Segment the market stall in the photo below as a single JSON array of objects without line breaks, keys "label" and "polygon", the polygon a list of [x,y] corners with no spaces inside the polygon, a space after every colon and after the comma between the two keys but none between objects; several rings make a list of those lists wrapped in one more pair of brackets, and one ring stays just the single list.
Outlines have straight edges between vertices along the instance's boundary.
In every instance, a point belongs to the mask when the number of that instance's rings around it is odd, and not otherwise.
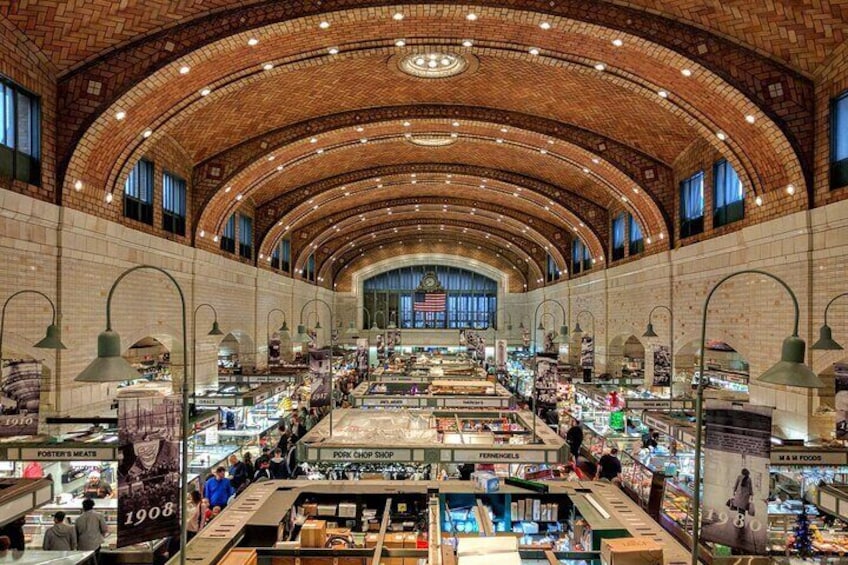
[{"label": "market stall", "polygon": [[442,379],[433,381],[423,380],[404,382],[363,382],[351,394],[353,408],[394,407],[425,408],[488,408],[508,410],[512,404],[512,395],[500,385],[486,380],[453,380]]},{"label": "market stall", "polygon": [[507,485],[490,494],[474,488],[473,483],[456,481],[346,482],[271,481],[254,485],[188,544],[186,560],[197,565],[220,563],[234,565],[266,560],[286,564],[302,560],[316,565],[417,564],[420,559],[432,564],[453,562],[467,539],[511,539],[520,563],[598,561],[603,540],[636,537],[661,545],[665,563],[686,562],[686,551],[612,485],[595,483],[552,483],[545,494]]},{"label": "market stall", "polygon": [[347,470],[367,464],[376,472],[401,464],[430,465],[429,476],[438,477],[444,468],[453,472],[457,464],[480,463],[494,465],[496,471],[504,475],[516,475],[539,466],[564,461],[566,451],[564,441],[540,420],[536,421],[534,441],[532,413],[524,411],[450,411],[406,409],[378,412],[360,409],[343,409],[334,411],[332,437],[329,432],[329,418],[324,419],[302,438],[298,445],[298,460],[308,464],[333,465],[344,477]]}]

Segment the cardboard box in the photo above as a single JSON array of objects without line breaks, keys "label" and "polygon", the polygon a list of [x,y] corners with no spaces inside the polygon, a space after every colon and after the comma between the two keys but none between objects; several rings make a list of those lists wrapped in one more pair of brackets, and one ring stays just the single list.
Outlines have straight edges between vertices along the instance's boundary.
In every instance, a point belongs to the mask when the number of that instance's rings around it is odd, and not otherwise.
[{"label": "cardboard box", "polygon": [[320,548],[324,547],[326,541],[327,525],[325,520],[308,520],[302,525],[300,537],[302,547],[316,548]]},{"label": "cardboard box", "polygon": [[633,538],[603,539],[601,549],[601,560],[603,565],[663,565],[663,549],[661,545],[652,539],[644,537],[635,537]]},{"label": "cardboard box", "polygon": [[338,506],[338,516],[342,518],[355,518],[357,508],[355,503],[340,503]]}]

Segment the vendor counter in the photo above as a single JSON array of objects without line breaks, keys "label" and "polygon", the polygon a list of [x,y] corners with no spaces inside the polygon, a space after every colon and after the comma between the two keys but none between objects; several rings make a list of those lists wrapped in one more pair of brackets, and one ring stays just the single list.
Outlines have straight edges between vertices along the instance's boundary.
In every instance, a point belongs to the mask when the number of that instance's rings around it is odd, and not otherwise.
[{"label": "vendor counter", "polygon": [[353,408],[398,408],[402,407],[415,408],[487,408],[509,410],[513,403],[512,395],[502,385],[484,380],[457,380],[439,379],[430,381],[422,380],[403,382],[363,382],[353,392],[351,396]]},{"label": "vendor counter", "polygon": [[[548,483],[548,493],[503,485],[495,492],[483,492],[467,481],[412,482],[270,481],[252,485],[189,543],[186,549],[186,561],[196,565],[229,564],[254,564],[367,565],[375,562],[390,565],[416,565],[423,559],[430,565],[451,565],[456,563],[455,550],[464,538],[500,537],[516,539],[521,563],[560,563],[575,560],[598,562],[603,539],[637,537],[662,545],[664,564],[687,564],[688,553],[613,485],[602,483]],[[174,556],[168,564],[177,565],[180,556]]]}]

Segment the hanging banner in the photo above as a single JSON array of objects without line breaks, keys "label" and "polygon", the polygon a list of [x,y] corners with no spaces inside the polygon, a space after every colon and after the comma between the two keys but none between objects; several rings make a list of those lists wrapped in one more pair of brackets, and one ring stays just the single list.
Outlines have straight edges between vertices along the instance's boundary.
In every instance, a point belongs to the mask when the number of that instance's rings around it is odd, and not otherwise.
[{"label": "hanging banner", "polygon": [[582,335],[581,340],[581,350],[580,365],[582,369],[583,382],[591,382],[594,369],[595,356],[594,347],[594,340],[593,336],[586,335]]},{"label": "hanging banner", "polygon": [[836,432],[836,438],[841,440],[848,439],[848,364],[842,363],[834,363],[835,383]]},{"label": "hanging banner", "polygon": [[181,399],[177,396],[150,396],[118,399],[118,431],[119,439],[118,466],[118,515],[117,548],[171,536],[178,536],[180,530],[179,513],[180,489],[180,443],[182,410]]},{"label": "hanging banner", "polygon": [[653,346],[653,386],[662,387],[667,387],[671,385],[672,374],[671,359],[671,353],[668,346],[658,345]]},{"label": "hanging banner", "polygon": [[552,354],[556,356],[558,353],[558,344],[553,341],[555,336],[554,332],[545,332],[544,337],[544,344],[543,353],[548,354]]},{"label": "hanging banner", "polygon": [[367,337],[363,338],[358,338],[356,341],[356,358],[355,365],[359,380],[367,380],[370,374],[369,351],[369,342]]},{"label": "hanging banner", "polygon": [[506,371],[507,359],[507,340],[500,339],[495,341],[495,358],[496,368],[498,372]]},{"label": "hanging banner", "polygon": [[310,408],[329,406],[332,388],[332,383],[330,378],[331,358],[331,353],[329,348],[317,350],[311,350],[309,353],[311,385],[311,390],[309,404]]},{"label": "hanging banner", "polygon": [[275,331],[270,336],[268,344],[268,366],[278,366],[281,361],[281,342],[279,333]]},{"label": "hanging banner", "polygon": [[702,540],[726,545],[746,555],[766,555],[768,540],[767,501],[769,494],[769,474],[772,419],[772,408],[747,404],[737,404],[721,401],[709,401],[705,413],[705,423]]},{"label": "hanging banner", "polygon": [[549,408],[555,406],[557,401],[558,370],[556,356],[537,355],[535,359],[535,404],[537,408]]},{"label": "hanging banner", "polygon": [[8,437],[22,435],[34,435],[38,433],[39,410],[42,375],[42,365],[40,361],[17,360],[4,360],[2,364],[2,386],[0,386],[0,437]]},{"label": "hanging banner", "polygon": [[377,355],[378,360],[382,362],[386,359],[387,353],[386,347],[384,339],[383,334],[377,334],[375,338],[376,349]]},{"label": "hanging banner", "polygon": [[395,354],[395,349],[400,347],[401,343],[401,333],[399,329],[393,330],[387,330],[386,335],[386,353],[389,358]]}]

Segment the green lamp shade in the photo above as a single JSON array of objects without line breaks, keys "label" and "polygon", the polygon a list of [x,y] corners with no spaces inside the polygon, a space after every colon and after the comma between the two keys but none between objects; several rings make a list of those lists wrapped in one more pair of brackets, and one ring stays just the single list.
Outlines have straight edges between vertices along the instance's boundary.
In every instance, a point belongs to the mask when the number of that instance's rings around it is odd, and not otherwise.
[{"label": "green lamp shade", "polygon": [[208,334],[206,335],[213,336],[224,335],[224,334],[220,329],[217,321],[216,319],[213,323],[212,328]]},{"label": "green lamp shade", "polygon": [[554,336],[553,343],[558,344],[562,344],[567,342],[568,338],[568,329],[566,325],[562,325],[558,334]]},{"label": "green lamp shade", "polygon": [[545,329],[543,323],[540,321],[538,326],[537,329],[539,331],[544,331]]},{"label": "green lamp shade", "polygon": [[397,329],[397,326],[395,322],[391,320],[390,320],[387,326],[387,329]]},{"label": "green lamp shade", "polygon": [[319,320],[316,321],[315,329],[318,330],[322,329],[322,327]]},{"label": "green lamp shade", "polygon": [[507,331],[512,331],[513,329],[513,327],[511,323],[508,323],[507,326]]},{"label": "green lamp shade", "polygon": [[377,324],[372,322],[372,324],[370,330],[370,331],[374,332],[379,331],[379,328]]},{"label": "green lamp shade", "polygon": [[573,331],[576,333],[583,333],[583,331],[579,323],[580,322],[577,322]]},{"label": "green lamp shade", "polygon": [[797,336],[789,336],[784,340],[782,348],[781,361],[776,364],[761,375],[758,380],[766,383],[805,388],[820,388],[825,385],[816,374],[803,363],[806,347],[804,341]]},{"label": "green lamp shade", "polygon": [[358,336],[358,332],[353,321],[352,320],[349,324],[348,328],[345,332],[346,336],[350,338],[357,338]]},{"label": "green lamp shade", "polygon": [[278,331],[281,333],[288,333],[289,329],[286,321],[284,321],[282,325],[280,327]]},{"label": "green lamp shade", "polygon": [[658,334],[654,331],[653,324],[649,322],[647,325],[646,330],[641,337],[650,338],[658,337]]},{"label": "green lamp shade", "polygon": [[307,334],[306,329],[304,325],[298,325],[297,334],[294,340],[297,343],[306,344],[310,344],[311,340],[310,336]]},{"label": "green lamp shade", "polygon": [[826,324],[820,327],[820,338],[816,343],[811,346],[811,349],[816,350],[843,350],[842,346],[832,338],[832,329]]},{"label": "green lamp shade", "polygon": [[522,330],[526,329],[525,328],[524,323],[523,325],[523,321],[521,321],[519,325],[519,329]]},{"label": "green lamp shade", "polygon": [[120,335],[110,329],[100,333],[98,337],[98,356],[74,380],[81,382],[120,382],[139,378],[139,373],[121,355]]},{"label": "green lamp shade", "polygon": [[34,345],[34,347],[47,349],[62,350],[66,348],[61,341],[61,331],[58,325],[52,324],[48,326],[45,337]]}]

